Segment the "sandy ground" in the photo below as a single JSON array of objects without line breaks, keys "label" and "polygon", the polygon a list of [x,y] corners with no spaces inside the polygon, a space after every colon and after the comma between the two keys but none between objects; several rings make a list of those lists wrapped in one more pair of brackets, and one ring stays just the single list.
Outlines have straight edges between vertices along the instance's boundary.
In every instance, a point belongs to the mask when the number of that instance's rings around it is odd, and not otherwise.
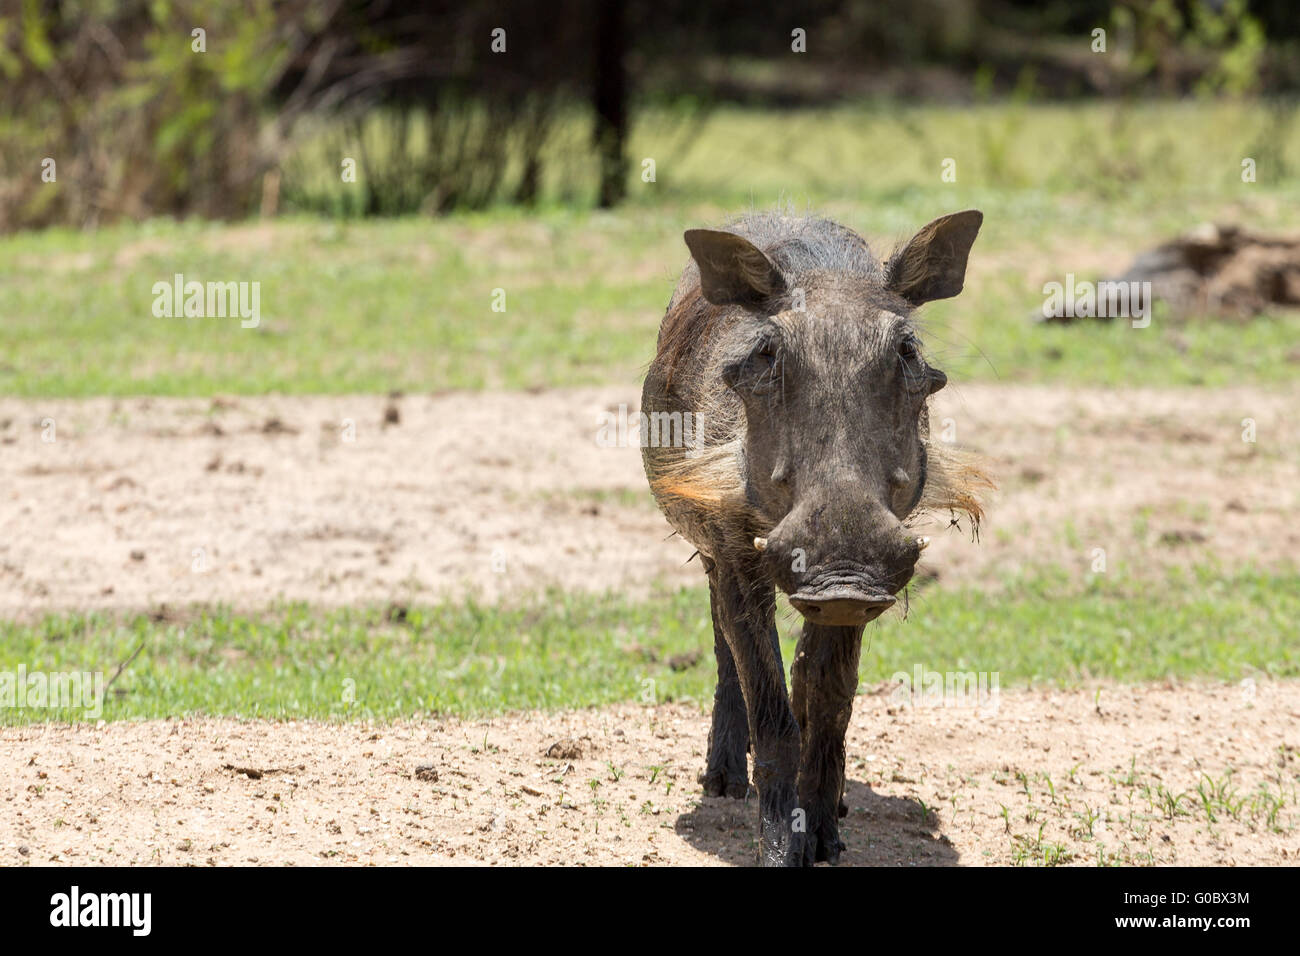
[{"label": "sandy ground", "polygon": [[[698,782],[708,718],[689,707],[624,705],[601,710],[514,715],[483,721],[384,725],[243,722],[231,720],[161,721],[75,728],[46,726],[0,728],[0,865],[97,864],[241,865],[266,864],[746,865],[755,862],[756,801],[701,797]],[[909,708],[883,688],[859,697],[849,735],[845,865],[1124,864],[1293,865],[1300,857],[1296,780],[1300,765],[1300,681],[1250,686],[1202,685],[1003,692],[995,710]]]},{"label": "sandy ground", "polygon": [[[491,601],[549,586],[639,593],[657,582],[699,581],[690,546],[671,534],[649,497],[636,447],[602,447],[597,441],[599,415],[625,407],[635,423],[637,392],[628,387],[522,393],[384,397],[43,401],[0,399],[0,614],[19,616],[66,608],[135,608],[217,601],[256,609],[280,597],[333,605],[362,601],[423,600],[474,592]],[[972,581],[994,588],[1008,573],[1047,563],[1089,573],[1101,548],[1109,568],[1141,569],[1194,562],[1273,562],[1300,554],[1300,433],[1293,427],[1300,389],[1149,390],[971,386],[940,393],[932,427],[989,456],[999,483],[979,546],[957,531],[937,535],[924,567],[948,582]],[[1255,442],[1243,441],[1243,418],[1255,421]]]}]

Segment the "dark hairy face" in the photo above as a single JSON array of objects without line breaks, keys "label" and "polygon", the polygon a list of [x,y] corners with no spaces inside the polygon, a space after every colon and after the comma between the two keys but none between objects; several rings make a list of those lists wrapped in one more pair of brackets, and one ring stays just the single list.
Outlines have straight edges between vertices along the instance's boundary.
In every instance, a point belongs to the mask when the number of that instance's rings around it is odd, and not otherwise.
[{"label": "dark hairy face", "polygon": [[798,611],[814,623],[851,627],[872,620],[889,607],[912,576],[922,545],[902,525],[921,497],[926,478],[927,399],[947,383],[944,374],[927,363],[910,316],[916,304],[960,292],[967,254],[979,225],[979,213],[961,213],[930,224],[875,276],[822,272],[798,276],[800,288],[756,247],[739,248],[733,234],[717,233],[721,249],[736,253],[736,265],[687,238],[701,270],[702,288],[743,309],[731,324],[721,368],[722,379],[744,404],[746,491],[751,509],[771,526],[755,530],[764,566]]}]

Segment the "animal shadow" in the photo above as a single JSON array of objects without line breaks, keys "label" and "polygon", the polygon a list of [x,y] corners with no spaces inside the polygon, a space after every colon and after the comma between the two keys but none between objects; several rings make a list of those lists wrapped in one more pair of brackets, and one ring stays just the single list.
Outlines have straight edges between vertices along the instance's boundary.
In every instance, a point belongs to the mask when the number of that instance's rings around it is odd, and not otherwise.
[{"label": "animal shadow", "polygon": [[[867,783],[850,780],[846,782],[844,799],[850,811],[840,822],[840,836],[846,847],[839,860],[839,866],[959,866],[959,854],[944,833],[934,810],[927,810],[915,799],[877,794]],[[756,791],[752,788],[744,801],[725,797],[701,797],[698,807],[679,816],[673,829],[686,843],[727,863],[746,867],[758,864],[758,808]]]}]

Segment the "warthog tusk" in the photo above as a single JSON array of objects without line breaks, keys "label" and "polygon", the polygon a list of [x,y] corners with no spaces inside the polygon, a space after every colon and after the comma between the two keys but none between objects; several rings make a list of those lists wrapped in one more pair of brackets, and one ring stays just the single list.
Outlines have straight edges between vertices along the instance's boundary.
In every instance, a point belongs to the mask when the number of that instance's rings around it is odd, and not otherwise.
[{"label": "warthog tusk", "polygon": [[767,548],[767,538],[763,537],[755,537],[753,540],[754,547],[761,552]]},{"label": "warthog tusk", "polygon": [[916,542],[918,549],[922,551],[926,549],[930,543],[930,538],[927,536],[916,537]]}]

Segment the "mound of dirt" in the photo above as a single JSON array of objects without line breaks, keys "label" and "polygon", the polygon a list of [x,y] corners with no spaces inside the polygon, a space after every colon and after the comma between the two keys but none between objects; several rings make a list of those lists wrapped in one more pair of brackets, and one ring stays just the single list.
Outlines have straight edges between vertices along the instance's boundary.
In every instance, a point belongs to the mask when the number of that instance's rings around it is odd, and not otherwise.
[{"label": "mound of dirt", "polygon": [[[1176,316],[1207,315],[1246,320],[1276,307],[1300,308],[1300,237],[1259,234],[1234,225],[1204,224],[1139,256],[1122,275],[1103,283],[1150,284],[1151,298],[1167,303]],[[1039,311],[1034,317],[1049,322],[1073,322],[1078,316],[1071,314],[1045,315]],[[1088,318],[1114,318],[1116,313],[1094,310]],[[1143,296],[1143,304],[1149,308],[1150,302]]]}]

